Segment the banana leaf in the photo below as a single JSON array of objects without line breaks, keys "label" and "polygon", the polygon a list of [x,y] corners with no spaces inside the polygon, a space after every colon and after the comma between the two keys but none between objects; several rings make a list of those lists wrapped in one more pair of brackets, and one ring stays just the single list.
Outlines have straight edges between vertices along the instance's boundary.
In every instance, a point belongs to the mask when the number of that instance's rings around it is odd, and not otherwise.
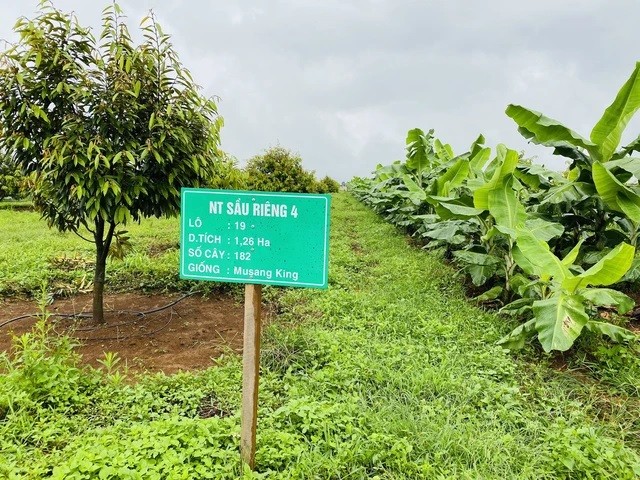
[{"label": "banana leaf", "polygon": [[621,243],[604,257],[586,271],[576,276],[571,275],[563,279],[561,286],[570,292],[573,292],[580,288],[586,287],[590,285],[607,286],[618,282],[630,268],[634,258],[635,252],[635,248],[630,245],[625,243]]},{"label": "banana leaf", "polygon": [[636,139],[621,149],[612,156],[611,160],[616,160],[621,159],[629,155],[635,151],[636,152],[640,151],[640,134]]},{"label": "banana leaf", "polygon": [[536,238],[547,242],[552,239],[560,236],[564,232],[564,228],[561,224],[554,222],[550,222],[541,218],[532,218],[530,217],[525,220],[524,228],[533,234]]},{"label": "banana leaf", "polygon": [[517,198],[516,193],[512,187],[513,183],[513,178],[512,174],[508,174],[489,191],[487,199],[488,203],[488,210],[494,218],[497,225],[513,230],[524,223],[527,217],[527,214],[524,207]]},{"label": "banana leaf", "polygon": [[526,340],[534,336],[536,332],[535,327],[535,320],[533,319],[519,326],[506,336],[501,339],[496,343],[510,350],[518,350],[523,348]]},{"label": "banana leaf", "polygon": [[434,152],[437,157],[443,162],[449,161],[455,157],[452,147],[448,144],[443,144],[439,139],[435,139],[434,144]]},{"label": "banana leaf", "polygon": [[433,137],[434,129],[430,130],[425,134],[419,127],[408,131],[406,142],[407,156],[406,165],[411,171],[420,172],[430,169],[432,161],[431,158],[433,150]]},{"label": "banana leaf", "polygon": [[453,197],[446,197],[432,196],[428,195],[425,200],[435,208],[436,212],[442,220],[457,219],[467,219],[475,217],[482,214],[483,210],[477,209],[471,205],[473,200],[469,198],[469,201],[465,201],[466,197],[462,196],[457,198]]},{"label": "banana leaf", "polygon": [[636,223],[640,223],[640,195],[617,179],[615,175],[603,164],[599,162],[594,162],[592,169],[594,183],[598,192],[607,206],[616,211],[623,213]]},{"label": "banana leaf", "polygon": [[616,290],[605,288],[589,288],[585,289],[581,289],[577,291],[578,294],[597,306],[613,307],[621,314],[625,314],[632,310],[635,304],[634,300],[622,292]]},{"label": "banana leaf", "polygon": [[612,341],[619,342],[630,341],[636,339],[637,335],[633,332],[622,327],[608,323],[595,321],[591,320],[586,324],[585,328],[592,332],[608,336]]},{"label": "banana leaf", "polygon": [[527,139],[534,143],[557,148],[571,148],[576,147],[585,149],[594,157],[599,158],[600,152],[597,144],[581,136],[555,120],[547,117],[540,113],[518,105],[510,104],[506,110],[506,114],[514,120],[519,127],[519,132]]},{"label": "banana leaf", "polygon": [[630,77],[621,88],[614,101],[605,111],[602,117],[594,127],[590,135],[591,141],[598,145],[599,149],[600,159],[603,162],[610,160],[617,148],[620,142],[622,134],[628,123],[640,107],[640,62],[637,62],[633,72]]},{"label": "banana leaf", "polygon": [[617,160],[611,160],[606,163],[606,167],[611,171],[615,168],[619,168],[628,172],[634,176],[636,180],[640,179],[640,158],[634,157],[627,157]]},{"label": "banana leaf", "polygon": [[572,276],[567,266],[550,251],[548,244],[544,241],[539,239],[531,232],[520,229],[517,233],[516,248],[514,248],[513,255],[515,261],[526,273],[533,274],[544,280],[552,278],[559,282],[563,281],[566,278]]},{"label": "banana leaf", "polygon": [[408,198],[415,204],[418,205],[426,199],[426,194],[424,190],[412,179],[410,175],[404,174],[402,178],[404,184],[407,188],[409,192]]},{"label": "banana leaf", "polygon": [[589,320],[584,304],[579,296],[561,293],[543,300],[534,301],[532,308],[535,316],[535,328],[538,333],[538,338],[543,348],[547,353],[553,350],[566,351],[571,347]]},{"label": "banana leaf", "polygon": [[468,181],[469,188],[473,191],[474,202],[474,206],[479,209],[488,210],[489,206],[489,193],[502,181],[504,177],[512,173],[515,169],[518,163],[519,158],[518,153],[514,150],[509,149],[503,145],[498,145],[497,150],[497,165],[490,180],[485,183],[480,178]]},{"label": "banana leaf", "polygon": [[492,288],[473,298],[473,300],[479,303],[492,301],[498,299],[502,293],[504,289],[500,286],[494,286]]},{"label": "banana leaf", "polygon": [[595,188],[591,184],[584,182],[566,182],[552,187],[547,191],[540,205],[551,204],[557,204],[566,203],[573,204],[584,200],[592,196],[596,193]]},{"label": "banana leaf", "polygon": [[436,179],[436,192],[438,196],[448,196],[453,189],[461,186],[468,177],[470,168],[469,161],[463,157],[457,160],[446,172]]}]

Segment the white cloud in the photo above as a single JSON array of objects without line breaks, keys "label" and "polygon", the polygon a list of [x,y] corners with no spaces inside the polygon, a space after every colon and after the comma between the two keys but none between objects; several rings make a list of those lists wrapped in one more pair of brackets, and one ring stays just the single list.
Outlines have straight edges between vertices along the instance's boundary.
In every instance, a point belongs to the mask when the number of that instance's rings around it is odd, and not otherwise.
[{"label": "white cloud", "polygon": [[[307,168],[345,180],[354,175],[366,175],[379,163],[389,163],[403,155],[405,132],[412,127],[431,128],[457,151],[465,150],[480,132],[485,134],[490,144],[504,143],[538,157],[539,161],[562,169],[564,162],[551,156],[547,149],[530,146],[519,136],[515,124],[503,113],[507,103],[520,103],[559,120],[586,136],[629,74],[638,58],[640,2],[596,0],[539,0],[535,2],[446,0],[283,0],[171,1],[127,0],[121,2],[132,30],[152,6],[165,31],[171,34],[181,59],[207,94],[221,96],[220,110],[225,119],[223,148],[243,160],[278,142],[300,153]],[[63,10],[75,10],[81,22],[99,30],[101,9],[110,1],[53,0]],[[12,37],[11,28],[17,15],[31,15],[38,3],[0,0],[0,38]],[[637,135],[640,119],[631,124],[625,142]]]}]

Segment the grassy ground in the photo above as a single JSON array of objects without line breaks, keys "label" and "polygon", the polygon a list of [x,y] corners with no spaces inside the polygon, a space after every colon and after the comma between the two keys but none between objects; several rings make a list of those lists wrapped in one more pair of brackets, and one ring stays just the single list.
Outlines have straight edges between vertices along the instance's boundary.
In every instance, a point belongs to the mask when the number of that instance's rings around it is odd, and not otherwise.
[{"label": "grassy ground", "polygon": [[[337,195],[333,203],[330,285],[329,291],[265,289],[265,295],[283,314],[264,334],[257,461],[257,472],[245,478],[322,479],[380,479],[637,478],[640,474],[638,376],[616,381],[623,369],[639,372],[636,354],[630,348],[575,361],[583,367],[580,372],[561,372],[549,367],[550,356],[535,359],[533,350],[518,359],[494,344],[509,328],[502,319],[470,306],[453,271],[439,259],[409,246],[401,235],[347,195]],[[42,332],[23,342],[22,362],[8,363],[0,383],[0,478],[240,478],[237,448],[239,431],[240,361],[232,355],[204,373],[146,377],[135,384],[123,382],[115,369],[108,375],[76,369],[65,344],[53,345]],[[593,351],[618,347],[586,344]],[[216,413],[212,418],[200,419],[203,409]]]},{"label": "grassy ground", "polygon": [[[38,293],[43,282],[48,284],[53,293],[60,295],[71,294],[89,287],[92,279],[89,272],[94,264],[95,246],[72,233],[60,233],[53,229],[49,229],[38,213],[30,211],[17,211],[7,208],[0,208],[0,232],[2,236],[0,252],[0,297],[21,295],[30,296]],[[158,219],[152,218],[126,227],[131,237],[132,249],[123,260],[109,260],[107,268],[107,288],[113,291],[131,289],[171,290],[188,288],[189,283],[180,281],[178,274],[178,223],[176,219]]]}]

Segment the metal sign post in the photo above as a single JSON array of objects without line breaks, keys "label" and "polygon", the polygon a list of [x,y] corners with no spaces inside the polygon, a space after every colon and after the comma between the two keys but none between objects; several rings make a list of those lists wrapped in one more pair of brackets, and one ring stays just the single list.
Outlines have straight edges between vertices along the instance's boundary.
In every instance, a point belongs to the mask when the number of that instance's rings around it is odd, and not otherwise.
[{"label": "metal sign post", "polygon": [[184,279],[245,283],[245,295],[241,437],[241,457],[252,470],[255,466],[261,323],[261,285],[293,286],[311,288],[328,288],[329,221],[330,195],[214,190],[183,188],[181,194],[180,277]]}]

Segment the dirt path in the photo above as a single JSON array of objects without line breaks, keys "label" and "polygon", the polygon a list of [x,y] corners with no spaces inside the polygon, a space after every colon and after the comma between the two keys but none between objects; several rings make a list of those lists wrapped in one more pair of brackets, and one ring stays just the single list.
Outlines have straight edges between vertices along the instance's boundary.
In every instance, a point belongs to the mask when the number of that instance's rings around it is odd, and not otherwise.
[{"label": "dirt path", "polygon": [[[103,358],[103,352],[117,352],[132,372],[164,372],[169,374],[184,370],[204,369],[212,364],[212,360],[225,352],[242,352],[243,306],[227,295],[205,300],[197,296],[188,297],[168,308],[152,313],[140,315],[134,312],[147,312],[167,305],[180,299],[181,295],[144,295],[134,294],[105,295],[106,325],[96,325],[90,318],[70,319],[52,316],[50,320],[56,332],[71,335],[82,343],[77,349],[87,363],[98,367],[97,359]],[[91,295],[79,295],[74,297],[55,301],[48,309],[53,313],[75,313],[91,311]],[[34,302],[22,301],[0,301],[0,324],[9,319],[22,315],[36,313],[38,309]],[[0,328],[0,352],[11,348],[11,333],[22,334],[29,331],[36,321],[33,317],[16,321]]]}]

